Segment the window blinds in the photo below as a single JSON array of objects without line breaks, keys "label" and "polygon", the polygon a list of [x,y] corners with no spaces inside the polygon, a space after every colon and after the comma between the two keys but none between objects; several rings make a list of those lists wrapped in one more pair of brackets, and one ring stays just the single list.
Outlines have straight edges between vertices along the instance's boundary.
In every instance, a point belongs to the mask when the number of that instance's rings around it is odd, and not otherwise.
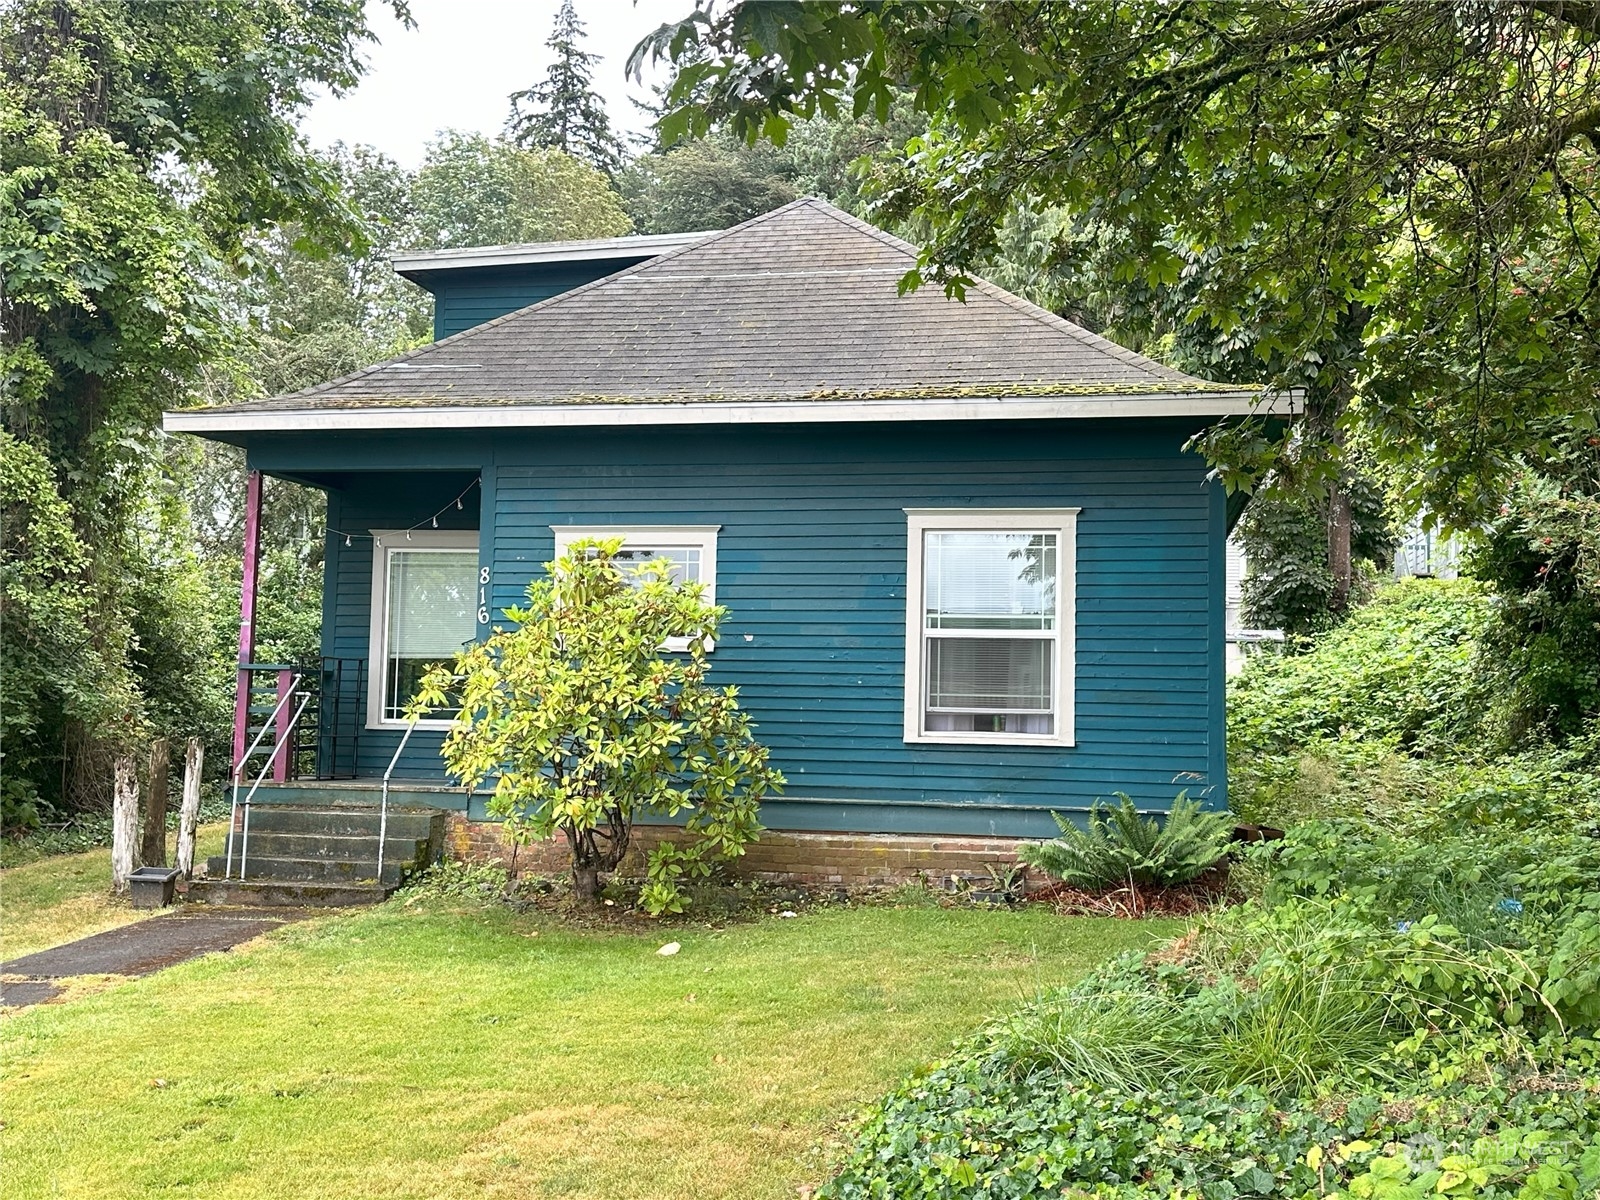
[{"label": "window blinds", "polygon": [[1015,531],[927,531],[924,543],[925,728],[949,731],[1005,731],[1021,733],[1050,733],[1053,727],[1058,534]]},{"label": "window blinds", "polygon": [[1055,534],[970,531],[926,533],[924,574],[927,629],[961,629],[1046,630],[1054,627],[1057,541]]},{"label": "window blinds", "polygon": [[928,702],[931,709],[986,712],[1050,712],[1052,705],[1051,663],[1053,644],[1049,639],[1009,639],[934,638],[928,642]]},{"label": "window blinds", "polygon": [[476,636],[476,580],[479,554],[474,550],[391,550],[388,565],[387,649],[390,659],[450,658]]}]

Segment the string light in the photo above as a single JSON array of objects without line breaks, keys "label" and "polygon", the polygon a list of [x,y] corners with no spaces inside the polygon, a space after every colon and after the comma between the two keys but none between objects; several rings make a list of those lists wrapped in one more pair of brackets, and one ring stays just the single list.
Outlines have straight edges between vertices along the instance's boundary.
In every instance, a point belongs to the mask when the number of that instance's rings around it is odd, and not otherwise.
[{"label": "string light", "polygon": [[[439,516],[450,510],[452,505],[456,511],[464,511],[464,498],[475,487],[481,486],[481,479],[474,479],[457,497],[430,516],[419,521],[403,531],[408,541],[413,540],[412,532],[421,529],[426,525],[434,529],[439,529]],[[383,544],[381,539],[371,534],[361,534],[337,529],[330,526],[324,530],[327,535],[343,537],[345,546],[352,546],[355,539],[372,540],[375,547],[381,548]]]}]

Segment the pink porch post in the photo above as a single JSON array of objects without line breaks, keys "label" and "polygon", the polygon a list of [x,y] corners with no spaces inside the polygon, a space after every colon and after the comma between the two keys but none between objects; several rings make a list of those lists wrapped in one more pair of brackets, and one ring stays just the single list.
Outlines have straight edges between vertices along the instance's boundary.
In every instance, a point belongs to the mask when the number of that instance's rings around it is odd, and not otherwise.
[{"label": "pink porch post", "polygon": [[262,477],[259,471],[251,470],[248,475],[244,533],[240,631],[238,653],[239,666],[236,690],[233,747],[233,768],[237,772],[249,744],[250,672],[244,668],[253,661],[255,642],[255,615],[260,545],[260,523],[262,496]]},{"label": "pink porch post", "polygon": [[283,782],[288,778],[290,749],[288,739],[294,718],[293,702],[285,699],[293,688],[294,671],[282,668],[278,673],[276,693],[279,706],[274,740],[280,744],[272,765],[272,777],[275,782]]}]

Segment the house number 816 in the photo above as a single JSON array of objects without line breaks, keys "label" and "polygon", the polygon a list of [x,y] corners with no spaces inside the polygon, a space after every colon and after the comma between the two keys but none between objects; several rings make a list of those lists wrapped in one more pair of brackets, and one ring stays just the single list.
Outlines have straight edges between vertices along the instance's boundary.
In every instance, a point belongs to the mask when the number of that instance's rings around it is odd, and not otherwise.
[{"label": "house number 816", "polygon": [[479,605],[477,613],[477,620],[480,625],[486,625],[489,621],[489,611],[487,605],[487,592],[491,577],[490,567],[485,566],[480,569],[479,580]]}]

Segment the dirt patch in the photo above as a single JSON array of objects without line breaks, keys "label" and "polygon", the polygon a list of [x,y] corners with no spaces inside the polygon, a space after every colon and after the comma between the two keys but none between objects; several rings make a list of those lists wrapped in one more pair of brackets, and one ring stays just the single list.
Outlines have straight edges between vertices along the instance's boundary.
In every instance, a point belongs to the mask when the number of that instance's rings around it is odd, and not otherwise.
[{"label": "dirt patch", "polygon": [[1135,919],[1149,917],[1192,917],[1236,899],[1226,868],[1210,871],[1187,884],[1165,887],[1122,887],[1093,891],[1076,888],[1062,882],[1029,891],[1027,900],[1051,904],[1062,915],[1106,916]]}]

